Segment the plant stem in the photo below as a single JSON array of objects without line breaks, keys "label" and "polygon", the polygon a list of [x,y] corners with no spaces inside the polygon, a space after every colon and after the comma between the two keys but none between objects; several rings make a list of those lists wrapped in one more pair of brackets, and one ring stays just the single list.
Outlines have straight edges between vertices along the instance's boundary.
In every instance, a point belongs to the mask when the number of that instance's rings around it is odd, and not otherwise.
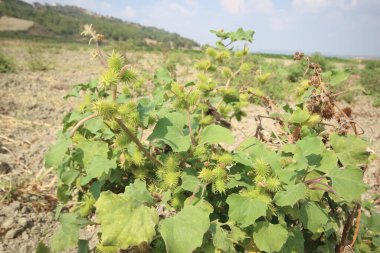
[{"label": "plant stem", "polygon": [[189,132],[191,139],[192,145],[194,146],[196,145],[194,136],[192,131],[191,122],[191,116],[189,110],[187,110],[187,122],[189,130]]},{"label": "plant stem", "polygon": [[358,204],[357,211],[358,212],[355,224],[355,229],[353,237],[351,244],[351,247],[353,247],[357,238],[359,232],[361,216],[361,206],[362,205]]},{"label": "plant stem", "polygon": [[93,114],[92,114],[84,118],[78,122],[70,132],[70,136],[71,138],[79,127],[80,127],[87,121],[98,116],[98,115],[99,114],[95,113]]},{"label": "plant stem", "polygon": [[153,156],[143,145],[138,139],[125,125],[122,121],[121,119],[115,119],[116,121],[122,129],[132,140],[139,148],[149,159],[153,163],[158,167],[163,165],[162,164],[162,163]]},{"label": "plant stem", "polygon": [[305,184],[310,184],[315,183],[321,181],[321,180],[327,178],[325,176],[321,176],[321,177],[316,178],[304,181]]},{"label": "plant stem", "polygon": [[339,245],[338,244],[335,250],[336,253],[343,253],[344,251],[344,247],[346,246],[346,242],[348,237],[349,232],[351,229],[353,220],[358,207],[358,206],[360,206],[359,204],[355,206],[352,212],[349,216],[345,224],[343,229],[341,241]]},{"label": "plant stem", "polygon": [[116,101],[117,93],[117,86],[114,86],[113,89],[113,101]]}]

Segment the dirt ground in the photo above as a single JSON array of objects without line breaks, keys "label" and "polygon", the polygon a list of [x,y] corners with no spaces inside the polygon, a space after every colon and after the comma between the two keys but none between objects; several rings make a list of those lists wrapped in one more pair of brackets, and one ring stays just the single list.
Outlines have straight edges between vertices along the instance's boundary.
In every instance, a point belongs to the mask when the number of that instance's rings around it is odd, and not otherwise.
[{"label": "dirt ground", "polygon": [[[63,100],[63,96],[70,90],[71,85],[85,82],[97,77],[103,68],[98,61],[90,57],[90,50],[78,48],[47,48],[44,58],[53,67],[46,71],[30,71],[28,65],[31,56],[27,49],[33,48],[37,45],[27,45],[23,42],[7,41],[0,41],[1,48],[14,59],[17,67],[17,73],[0,73],[0,245],[0,252],[8,253],[15,252],[24,253],[34,251],[39,241],[48,242],[57,224],[55,219],[54,208],[56,204],[54,188],[56,182],[53,173],[45,168],[43,164],[43,156],[50,144],[54,143],[56,133],[60,127],[60,123],[64,115],[78,103],[77,99]],[[365,135],[372,143],[374,152],[380,155],[380,108],[373,108],[366,98],[362,98],[353,106],[354,116],[364,129]],[[255,128],[254,116],[263,113],[263,108],[257,107],[250,107],[247,112],[249,116],[239,123],[233,122],[234,133],[239,140],[245,135],[251,134]],[[365,181],[371,186],[370,194],[380,193],[379,189],[380,181],[380,161],[378,158],[365,173]],[[163,56],[154,53],[138,53],[127,56],[135,63],[140,64],[141,68],[148,69],[161,61]],[[272,123],[264,121],[264,127]],[[6,202],[12,196],[12,202]]]}]

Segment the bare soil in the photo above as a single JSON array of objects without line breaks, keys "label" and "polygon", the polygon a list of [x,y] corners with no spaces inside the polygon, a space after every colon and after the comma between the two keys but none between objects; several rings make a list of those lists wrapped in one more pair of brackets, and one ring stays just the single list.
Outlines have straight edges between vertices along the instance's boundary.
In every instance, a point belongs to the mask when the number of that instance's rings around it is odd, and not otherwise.
[{"label": "bare soil", "polygon": [[[31,56],[28,52],[28,48],[41,47],[38,45],[15,41],[0,41],[1,48],[14,59],[15,63],[18,68],[16,73],[0,73],[0,252],[8,253],[15,252],[25,253],[34,251],[39,241],[48,242],[57,225],[54,213],[54,209],[56,205],[55,192],[56,179],[52,171],[44,167],[43,156],[47,149],[54,141],[64,115],[78,103],[78,99],[63,100],[63,96],[69,91],[72,85],[88,81],[97,77],[102,70],[100,63],[95,59],[91,58],[89,49],[44,46],[45,59],[53,63],[53,68],[46,71],[30,71],[28,63]],[[373,108],[364,96],[353,106],[354,116],[365,131],[365,137],[371,141],[375,153],[380,154],[380,108]],[[253,116],[266,113],[264,109],[255,105],[247,109],[248,117],[241,122],[233,122],[234,135],[240,140],[245,136],[252,135],[257,126]],[[138,53],[127,54],[128,60],[143,71],[154,68],[164,61],[165,55],[158,53]],[[379,194],[380,178],[380,160],[378,159],[365,171],[365,180],[372,187],[368,195]],[[269,119],[263,119],[263,127],[269,129],[273,126]],[[179,73],[187,73],[188,69],[184,67],[179,69]],[[85,237],[89,234],[84,231],[81,237]]]}]

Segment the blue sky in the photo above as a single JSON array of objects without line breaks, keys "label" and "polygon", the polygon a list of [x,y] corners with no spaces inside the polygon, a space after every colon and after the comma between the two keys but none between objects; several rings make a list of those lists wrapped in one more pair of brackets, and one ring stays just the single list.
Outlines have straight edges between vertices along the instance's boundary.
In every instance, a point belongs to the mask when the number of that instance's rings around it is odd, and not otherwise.
[{"label": "blue sky", "polygon": [[208,30],[222,28],[227,31],[234,30],[239,27],[256,30],[255,41],[251,47],[253,51],[268,52],[293,52],[298,50],[308,52],[320,52],[327,55],[368,56],[380,57],[380,0],[227,0],[107,0],[40,0],[40,2],[77,5],[98,13],[112,16],[144,25],[153,26],[181,34],[202,44],[207,43],[212,44],[216,41],[214,35],[210,34]]}]

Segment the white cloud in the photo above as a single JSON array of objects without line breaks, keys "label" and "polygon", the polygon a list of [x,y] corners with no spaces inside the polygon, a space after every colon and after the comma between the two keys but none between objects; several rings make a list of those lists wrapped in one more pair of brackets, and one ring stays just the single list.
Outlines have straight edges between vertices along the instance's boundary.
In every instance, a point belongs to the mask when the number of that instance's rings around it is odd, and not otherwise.
[{"label": "white cloud", "polygon": [[229,13],[234,15],[244,13],[260,12],[261,13],[271,13],[274,9],[274,5],[272,0],[220,0],[220,3],[225,11]]},{"label": "white cloud", "polygon": [[292,6],[296,8],[305,9],[303,8],[311,9],[313,10],[322,8],[327,6],[331,4],[331,0],[293,0],[292,2]]},{"label": "white cloud", "polygon": [[345,9],[349,9],[353,8],[357,6],[358,2],[357,0],[292,0],[292,7],[297,9],[306,10],[310,10],[314,11],[318,10],[322,8],[329,7],[334,6],[332,7],[337,7]]},{"label": "white cloud", "polygon": [[249,10],[255,11],[256,12],[269,13],[273,12],[274,8],[274,5],[272,0],[250,0],[248,4]]},{"label": "white cloud", "polygon": [[187,16],[187,15],[191,14],[191,11],[180,4],[179,4],[175,2],[171,2],[169,5],[169,8],[174,11],[179,13],[179,14],[183,16]]},{"label": "white cloud", "polygon": [[136,12],[136,11],[133,7],[129,6],[127,6],[123,11],[122,15],[123,14],[125,16],[129,18],[133,18],[135,16]]},{"label": "white cloud", "polygon": [[196,6],[198,3],[198,1],[196,0],[185,0],[185,3],[190,6]]},{"label": "white cloud", "polygon": [[220,2],[224,10],[231,14],[238,14],[244,10],[245,8],[246,3],[245,0],[220,0]]}]

